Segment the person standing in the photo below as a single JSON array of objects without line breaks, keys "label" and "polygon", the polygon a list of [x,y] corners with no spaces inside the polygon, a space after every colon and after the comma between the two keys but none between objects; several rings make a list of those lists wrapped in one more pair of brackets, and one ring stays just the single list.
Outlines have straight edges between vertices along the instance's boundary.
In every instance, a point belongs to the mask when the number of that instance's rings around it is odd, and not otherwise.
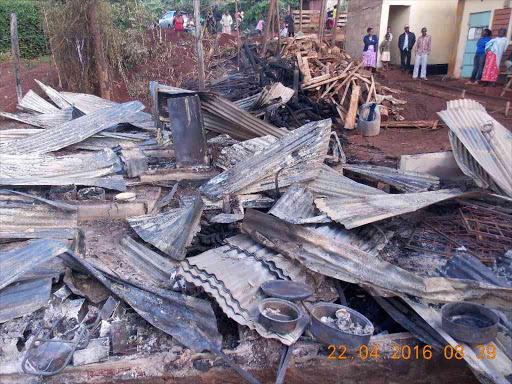
[{"label": "person standing", "polygon": [[177,31],[184,31],[184,18],[179,10],[178,12],[177,10],[175,17],[174,15],[173,22],[174,30]]},{"label": "person standing", "polygon": [[494,87],[499,74],[499,68],[503,54],[508,46],[508,41],[506,37],[507,30],[503,28],[498,31],[498,37],[493,39],[486,43],[485,50],[486,48],[486,55],[484,68],[482,74],[482,80],[488,83],[483,86],[490,86]]},{"label": "person standing", "polygon": [[483,69],[485,64],[486,53],[485,48],[486,44],[491,40],[492,32],[488,29],[483,29],[481,38],[477,42],[477,48],[475,56],[473,62],[473,69],[472,74],[470,80],[465,84],[477,85],[480,80],[481,80],[482,76]]},{"label": "person standing", "polygon": [[286,16],[284,21],[287,26],[288,30],[288,37],[294,37],[294,31],[295,33],[294,26],[294,20],[293,15],[291,9],[289,13],[287,16]]},{"label": "person standing", "polygon": [[378,38],[373,33],[373,28],[369,27],[367,30],[367,35],[363,39],[364,44],[363,53],[363,60],[364,64],[363,65],[366,69],[374,71],[376,64],[376,56],[378,44]]},{"label": "person standing", "polygon": [[424,26],[421,31],[422,35],[418,38],[416,46],[416,52],[414,69],[413,76],[414,79],[417,79],[420,65],[421,65],[421,72],[420,77],[424,80],[428,80],[426,76],[427,68],[428,56],[431,52],[431,36],[427,34],[427,30]]},{"label": "person standing", "polygon": [[388,26],[387,29],[387,34],[389,34],[389,41],[391,42],[393,38],[393,36],[392,31],[390,26]]},{"label": "person standing", "polygon": [[233,20],[231,16],[230,15],[228,10],[226,10],[221,20],[222,29],[222,33],[229,34],[231,34],[231,25],[233,24]]},{"label": "person standing", "polygon": [[415,34],[411,32],[408,23],[404,27],[404,33],[399,36],[398,45],[400,51],[401,57],[401,71],[409,70],[410,66],[411,56],[411,52],[416,40]]},{"label": "person standing", "polygon": [[256,28],[254,29],[259,33],[257,34],[261,35],[263,30],[264,24],[264,20],[262,19],[260,19],[257,24]]},{"label": "person standing", "polygon": [[387,33],[386,32],[385,39],[380,45],[379,50],[381,55],[380,58],[383,65],[383,70],[385,71],[389,69],[390,53],[391,44],[390,35],[391,34]]}]

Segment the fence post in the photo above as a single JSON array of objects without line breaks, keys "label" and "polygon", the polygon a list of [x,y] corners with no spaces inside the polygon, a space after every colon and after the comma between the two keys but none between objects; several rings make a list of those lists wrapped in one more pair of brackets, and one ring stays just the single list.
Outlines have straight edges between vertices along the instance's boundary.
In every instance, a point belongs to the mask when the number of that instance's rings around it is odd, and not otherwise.
[{"label": "fence post", "polygon": [[336,38],[338,26],[338,21],[340,17],[341,12],[340,8],[341,6],[342,0],[338,0],[337,2],[336,11],[336,16],[334,22],[334,27],[332,39],[331,43],[331,47],[334,47],[336,43]]},{"label": "fence post", "polygon": [[10,18],[11,45],[11,47],[13,58],[14,73],[16,86],[16,90],[18,101],[18,103],[21,103],[22,97],[22,92],[20,80],[20,57],[19,44],[17,30],[17,17],[15,13],[11,13]]},{"label": "fence post", "polygon": [[204,69],[204,64],[201,33],[200,12],[200,0],[194,0],[195,25],[196,27],[196,46],[198,58],[198,69],[199,87],[199,91],[204,91],[205,87],[205,83],[204,76],[205,78]]},{"label": "fence post", "polygon": [[302,18],[303,4],[303,0],[300,0],[300,4],[299,19],[299,29],[301,32],[303,27],[302,22]]},{"label": "fence post", "polygon": [[266,51],[267,43],[267,39],[269,34],[271,19],[272,21],[273,9],[273,4],[274,4],[273,0],[270,0],[269,8],[267,18],[265,25],[265,28],[263,40],[263,44],[261,56],[264,60]]}]

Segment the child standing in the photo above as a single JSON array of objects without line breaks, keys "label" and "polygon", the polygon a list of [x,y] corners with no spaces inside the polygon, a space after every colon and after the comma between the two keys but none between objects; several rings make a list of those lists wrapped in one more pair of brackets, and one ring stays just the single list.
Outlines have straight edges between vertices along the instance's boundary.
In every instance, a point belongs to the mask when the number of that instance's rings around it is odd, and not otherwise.
[{"label": "child standing", "polygon": [[391,37],[389,33],[388,32],[385,36],[385,40],[381,43],[379,49],[381,56],[381,61],[383,65],[383,70],[385,71],[389,69],[390,53],[390,42],[391,44],[390,37]]}]

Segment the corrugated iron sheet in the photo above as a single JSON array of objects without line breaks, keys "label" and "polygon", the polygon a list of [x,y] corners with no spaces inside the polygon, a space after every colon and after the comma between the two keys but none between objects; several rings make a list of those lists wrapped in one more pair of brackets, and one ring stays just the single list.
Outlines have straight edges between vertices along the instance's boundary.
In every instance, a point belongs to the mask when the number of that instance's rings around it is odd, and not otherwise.
[{"label": "corrugated iron sheet", "polygon": [[18,106],[19,107],[24,110],[37,113],[46,114],[58,113],[59,109],[47,101],[42,98],[33,91],[29,90],[22,99]]},{"label": "corrugated iron sheet", "polygon": [[321,215],[316,215],[313,203],[313,194],[309,191],[307,187],[299,184],[292,184],[276,203],[268,213],[271,214],[293,224],[319,223],[332,221],[325,214]]},{"label": "corrugated iron sheet", "polygon": [[350,171],[385,183],[393,186],[403,192],[420,192],[427,191],[431,189],[439,189],[440,180],[437,176],[432,176],[427,174],[410,171],[399,170],[387,167],[368,165],[344,164],[343,168]]},{"label": "corrugated iron sheet", "polygon": [[394,231],[383,229],[375,225],[348,230],[341,225],[334,223],[321,225],[311,230],[325,237],[348,244],[372,256],[377,256],[380,252],[388,243],[394,235]]},{"label": "corrugated iron sheet", "polygon": [[26,239],[41,238],[72,239],[78,226],[78,220],[77,207],[69,204],[54,202],[24,193],[6,190],[0,190],[0,239]]},{"label": "corrugated iron sheet", "polygon": [[252,134],[239,130],[237,126],[216,115],[211,113],[207,111],[202,108],[204,127],[206,130],[228,135],[232,137],[244,140],[250,139],[254,137]]},{"label": "corrugated iron sheet", "polygon": [[71,102],[67,101],[59,92],[49,86],[46,85],[36,79],[35,80],[35,81],[40,87],[55,104],[56,105],[61,109],[68,108],[73,106]]},{"label": "corrugated iron sheet", "polygon": [[512,289],[489,285],[474,281],[443,278],[423,278],[361,250],[345,242],[339,241],[299,225],[290,224],[273,216],[249,209],[245,214],[242,230],[263,245],[272,249],[289,258],[299,261],[307,268],[315,272],[331,277],[360,285],[370,289],[373,295],[388,296],[415,296],[430,302],[473,301],[482,302],[490,306],[510,307],[512,303]]},{"label": "corrugated iron sheet", "polygon": [[318,198],[314,200],[316,206],[320,211],[325,213],[333,220],[344,225],[348,229],[356,228],[365,224],[371,223],[395,216],[415,211],[440,202],[446,200],[462,196],[464,193],[456,189],[450,189],[448,190],[403,194],[395,194],[373,195],[353,197],[352,196],[338,197]]},{"label": "corrugated iron sheet", "polygon": [[[186,281],[202,288],[214,298],[228,316],[239,323],[257,331],[263,337],[276,339],[289,346],[297,339],[290,335],[280,335],[269,332],[260,325],[258,321],[259,313],[258,304],[265,296],[260,289],[260,285],[265,281],[282,279],[291,280],[288,275],[292,275],[294,281],[305,281],[305,275],[297,264],[268,249],[254,242],[248,236],[241,235],[228,239],[228,245],[208,251],[198,256],[188,258],[182,262],[180,272]],[[280,268],[286,265],[285,269]]]},{"label": "corrugated iron sheet", "polygon": [[3,143],[24,138],[34,134],[39,133],[43,131],[42,129],[30,128],[21,128],[19,129],[14,129],[0,130],[0,143]]},{"label": "corrugated iron sheet", "polygon": [[30,155],[18,155],[0,154],[0,185],[20,186],[35,185],[74,185],[95,186],[122,191],[127,190],[123,177],[114,174],[122,170],[121,160],[111,149],[104,149],[103,151],[91,154],[78,154],[70,156],[56,156],[38,154]]},{"label": "corrugated iron sheet", "polygon": [[[253,137],[269,135],[280,137],[286,134],[287,131],[266,123],[240,108],[231,102],[219,96],[211,94],[201,93],[200,96],[202,109],[207,111],[221,118],[236,128],[236,132],[244,133]],[[240,137],[224,131],[219,133],[226,133],[233,137]]]},{"label": "corrugated iron sheet", "polygon": [[447,109],[438,113],[451,130],[450,140],[456,160],[464,173],[471,177],[482,187],[491,188],[494,192],[512,197],[512,133],[488,114],[482,106],[473,101],[460,100],[456,103],[449,103]]},{"label": "corrugated iron sheet", "polygon": [[217,330],[217,320],[209,302],[169,290],[152,287],[150,290],[111,276],[107,276],[89,262],[74,255],[71,255],[73,263],[91,274],[116,295],[129,305],[143,318],[157,328],[170,335],[183,345],[195,352],[210,351],[217,351],[221,349],[222,337]]},{"label": "corrugated iron sheet", "polygon": [[0,153],[15,154],[46,153],[59,150],[68,146],[84,140],[108,128],[123,122],[130,115],[145,108],[142,103],[136,101],[122,104],[116,107],[103,109],[89,115],[86,115],[61,125],[59,127],[41,132],[22,139],[0,145]]},{"label": "corrugated iron sheet", "polygon": [[240,108],[246,111],[249,111],[256,100],[260,97],[260,93],[238,100],[232,102]]},{"label": "corrugated iron sheet", "polygon": [[293,89],[285,87],[282,83],[278,82],[273,84],[269,87],[264,89],[259,93],[258,97],[251,106],[249,110],[257,110],[265,107],[269,105],[272,105],[276,107],[280,105],[285,104],[291,99],[294,93]]},{"label": "corrugated iron sheet", "polygon": [[280,187],[303,181],[310,180],[317,176],[327,153],[332,120],[328,119],[307,124],[289,133],[261,152],[245,159],[228,170],[210,180],[201,186],[199,190],[213,200],[217,200],[228,194],[237,193],[249,193],[273,188],[275,181],[275,175],[281,170],[287,174],[285,180],[280,173],[278,180]]},{"label": "corrugated iron sheet", "polygon": [[444,340],[443,348],[449,343],[454,349],[461,345],[464,352],[463,357],[479,381],[483,384],[495,383],[496,384],[509,384],[512,373],[512,360],[509,354],[512,347],[510,339],[499,334],[496,339],[485,345],[483,345],[484,351],[489,351],[494,350],[496,353],[494,358],[488,358],[489,354],[484,354],[482,359],[482,346],[471,345],[454,339],[444,331],[441,324],[442,320],[440,311],[436,309],[422,304],[409,299],[404,299],[411,308],[419,314]]},{"label": "corrugated iron sheet", "polygon": [[183,208],[172,209],[161,213],[128,218],[129,224],[143,240],[153,245],[171,257],[176,260],[183,260],[186,255],[185,247],[190,245],[195,235],[200,229],[199,221],[203,210],[204,205],[201,198],[198,196],[193,199],[193,203]]},{"label": "corrugated iron sheet", "polygon": [[85,114],[90,114],[95,112],[101,109],[110,108],[119,105],[119,103],[96,96],[96,95],[80,93],[64,92],[59,92],[62,97],[76,108]]},{"label": "corrugated iron sheet", "polygon": [[0,291],[0,323],[29,314],[47,305],[51,292],[52,282],[52,278],[45,278],[14,283]]},{"label": "corrugated iron sheet", "polygon": [[384,191],[357,182],[343,175],[326,165],[323,165],[317,177],[313,180],[306,183],[310,191],[317,197],[343,197],[352,196],[354,197],[372,195],[387,195]]},{"label": "corrugated iron sheet", "polygon": [[0,253],[0,269],[2,272],[0,275],[0,289],[4,288],[8,285],[15,281],[36,266],[57,256],[66,252],[67,248],[66,244],[53,240],[45,239],[41,239],[29,243],[28,245],[21,247],[9,252],[4,252]]},{"label": "corrugated iron sheet", "polygon": [[278,140],[276,137],[268,136],[268,135],[247,140],[224,148],[217,159],[215,165],[223,170],[227,170],[246,159],[268,148]]},{"label": "corrugated iron sheet", "polygon": [[[171,274],[175,266],[172,262],[129,237],[125,236],[121,241],[120,245],[120,256],[121,260],[132,268],[134,274],[139,277],[139,282],[143,285],[150,285],[171,288]],[[131,276],[126,278],[131,280]]]},{"label": "corrugated iron sheet", "polygon": [[37,114],[20,113],[22,114],[13,114],[5,112],[0,112],[0,116],[41,128],[50,129],[57,127],[73,119],[73,108],[66,108],[53,113]]}]

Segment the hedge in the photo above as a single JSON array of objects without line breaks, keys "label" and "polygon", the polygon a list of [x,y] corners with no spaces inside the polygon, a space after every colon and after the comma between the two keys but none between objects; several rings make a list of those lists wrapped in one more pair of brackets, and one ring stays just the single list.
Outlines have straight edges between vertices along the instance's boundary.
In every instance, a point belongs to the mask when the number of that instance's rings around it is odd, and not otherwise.
[{"label": "hedge", "polygon": [[0,0],[0,52],[11,51],[10,18],[10,13],[17,13],[18,34],[21,58],[33,58],[48,54],[48,51],[43,29],[40,10],[38,6],[39,1],[29,0]]}]

